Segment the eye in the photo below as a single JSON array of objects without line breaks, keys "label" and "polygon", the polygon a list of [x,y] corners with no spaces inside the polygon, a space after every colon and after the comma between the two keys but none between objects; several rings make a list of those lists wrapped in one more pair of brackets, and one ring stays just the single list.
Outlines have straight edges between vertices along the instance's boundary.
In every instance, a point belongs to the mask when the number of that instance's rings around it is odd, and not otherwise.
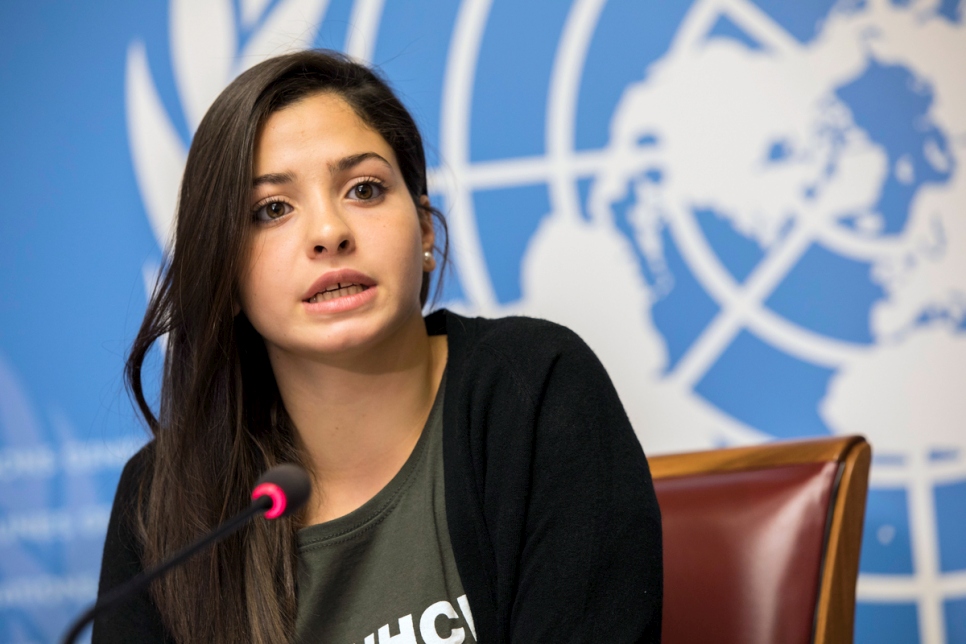
[{"label": "eye", "polygon": [[292,211],[292,206],[285,202],[280,200],[273,200],[256,207],[253,214],[256,221],[267,222],[276,220],[288,214]]},{"label": "eye", "polygon": [[384,185],[380,181],[373,179],[366,179],[354,185],[349,191],[348,197],[353,200],[366,201],[373,201],[381,197],[385,191]]}]

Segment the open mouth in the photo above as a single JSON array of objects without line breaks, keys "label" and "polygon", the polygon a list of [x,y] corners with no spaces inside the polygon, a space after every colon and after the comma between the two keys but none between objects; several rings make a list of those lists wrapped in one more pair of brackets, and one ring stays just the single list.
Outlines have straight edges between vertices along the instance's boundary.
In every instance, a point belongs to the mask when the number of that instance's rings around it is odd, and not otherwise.
[{"label": "open mouth", "polygon": [[339,283],[331,286],[325,290],[315,294],[306,301],[310,303],[322,302],[353,295],[360,293],[371,287],[354,283]]}]

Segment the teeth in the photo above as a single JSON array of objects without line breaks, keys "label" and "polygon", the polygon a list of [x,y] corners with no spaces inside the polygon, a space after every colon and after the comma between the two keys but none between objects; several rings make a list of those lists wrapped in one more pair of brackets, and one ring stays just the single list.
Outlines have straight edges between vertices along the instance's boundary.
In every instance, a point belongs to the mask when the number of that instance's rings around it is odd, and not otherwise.
[{"label": "teeth", "polygon": [[322,301],[327,301],[360,293],[368,288],[361,285],[345,283],[339,283],[331,287],[326,290],[316,294],[307,300],[310,304]]}]

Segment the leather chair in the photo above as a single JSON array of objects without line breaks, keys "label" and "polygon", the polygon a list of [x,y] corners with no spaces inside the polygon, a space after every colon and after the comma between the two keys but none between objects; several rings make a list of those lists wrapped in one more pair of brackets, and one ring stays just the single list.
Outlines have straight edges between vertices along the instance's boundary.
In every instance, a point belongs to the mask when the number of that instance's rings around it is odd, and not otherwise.
[{"label": "leather chair", "polygon": [[662,514],[664,546],[663,644],[788,644],[852,642],[856,584],[871,455],[870,445],[861,437],[853,436],[651,457],[649,461]]}]

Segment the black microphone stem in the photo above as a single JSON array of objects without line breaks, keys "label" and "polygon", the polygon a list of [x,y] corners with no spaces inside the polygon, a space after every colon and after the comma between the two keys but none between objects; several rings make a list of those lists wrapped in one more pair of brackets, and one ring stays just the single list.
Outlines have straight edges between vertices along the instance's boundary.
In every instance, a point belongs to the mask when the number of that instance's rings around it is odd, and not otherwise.
[{"label": "black microphone stem", "polygon": [[186,547],[156,568],[143,572],[107,593],[77,619],[62,641],[63,644],[72,644],[87,625],[100,613],[123,603],[133,597],[137,591],[141,590],[157,578],[203,549],[237,531],[259,513],[263,513],[272,507],[272,500],[266,496],[261,496],[246,510],[225,522],[215,530]]}]

